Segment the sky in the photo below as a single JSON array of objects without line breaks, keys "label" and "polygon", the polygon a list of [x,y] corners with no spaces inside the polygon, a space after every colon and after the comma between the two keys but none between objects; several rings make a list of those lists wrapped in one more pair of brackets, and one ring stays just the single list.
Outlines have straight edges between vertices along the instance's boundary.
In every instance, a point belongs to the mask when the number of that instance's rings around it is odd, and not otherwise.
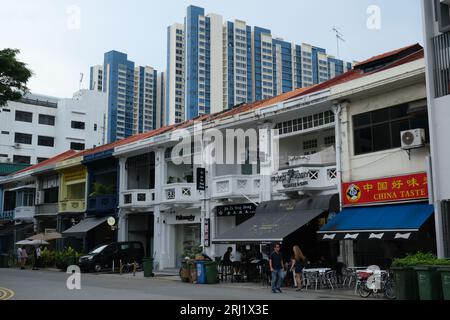
[{"label": "sky", "polygon": [[166,69],[167,27],[176,22],[182,23],[189,4],[205,7],[206,13],[222,14],[224,21],[243,20],[249,25],[272,29],[272,35],[298,44],[306,43],[325,48],[329,54],[336,55],[336,38],[331,29],[337,27],[346,41],[340,44],[340,58],[350,61],[361,61],[381,53],[415,43],[423,44],[420,0],[233,0],[119,0],[0,0],[0,48],[16,48],[22,50],[18,58],[28,64],[34,75],[27,85],[32,92],[59,97],[71,97],[80,87],[80,73],[85,73],[81,88],[87,88],[89,84],[89,66],[103,63],[103,54],[111,49],[127,53],[129,58],[138,65],[149,65],[162,72]]}]

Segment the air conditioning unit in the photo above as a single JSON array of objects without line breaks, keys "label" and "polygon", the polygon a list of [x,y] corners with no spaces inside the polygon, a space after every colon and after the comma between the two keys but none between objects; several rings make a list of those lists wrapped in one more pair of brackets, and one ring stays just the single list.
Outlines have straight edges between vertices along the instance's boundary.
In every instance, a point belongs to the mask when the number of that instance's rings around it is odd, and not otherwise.
[{"label": "air conditioning unit", "polygon": [[36,194],[35,204],[38,205],[44,204],[44,199],[45,195],[44,191],[37,191]]},{"label": "air conditioning unit", "polygon": [[401,132],[401,139],[402,149],[405,150],[409,150],[417,148],[420,148],[424,146],[426,138],[424,129],[412,129],[414,130],[410,130]]}]

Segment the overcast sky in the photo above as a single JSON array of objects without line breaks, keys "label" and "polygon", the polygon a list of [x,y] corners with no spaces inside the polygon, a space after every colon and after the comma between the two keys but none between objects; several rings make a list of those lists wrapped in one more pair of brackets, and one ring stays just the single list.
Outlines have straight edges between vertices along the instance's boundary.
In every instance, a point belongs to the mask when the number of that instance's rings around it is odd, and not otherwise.
[{"label": "overcast sky", "polygon": [[[79,87],[80,72],[85,74],[83,88],[87,88],[89,80],[89,66],[103,63],[103,53],[112,49],[128,53],[129,59],[140,65],[149,65],[161,70],[166,69],[166,42],[167,26],[177,22],[183,22],[187,6],[191,4],[204,7],[207,13],[221,14],[225,20],[241,19],[251,25],[271,29],[273,35],[300,44],[304,42],[327,49],[328,53],[336,55],[336,39],[330,29],[337,26],[346,40],[341,45],[341,58],[351,61],[365,59],[380,53],[418,42],[422,44],[422,25],[420,0],[271,0],[165,0],[161,1],[147,0],[57,0],[0,0],[0,48],[17,48],[21,50],[20,59],[26,62],[35,74],[28,84],[32,92],[62,97],[70,97]],[[380,20],[376,19],[376,8],[380,8]]]}]

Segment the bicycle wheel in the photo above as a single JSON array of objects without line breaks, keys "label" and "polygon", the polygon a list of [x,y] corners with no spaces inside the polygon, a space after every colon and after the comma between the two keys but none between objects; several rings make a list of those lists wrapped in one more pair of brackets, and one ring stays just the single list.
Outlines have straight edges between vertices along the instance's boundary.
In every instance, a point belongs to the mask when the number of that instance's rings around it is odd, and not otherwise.
[{"label": "bicycle wheel", "polygon": [[368,284],[365,281],[363,282],[361,282],[358,287],[358,294],[363,298],[367,298],[372,294],[372,290],[369,289],[366,284]]},{"label": "bicycle wheel", "polygon": [[390,281],[388,281],[385,285],[385,291],[384,293],[386,298],[390,300],[395,300],[396,298],[396,293],[395,286],[394,282]]}]

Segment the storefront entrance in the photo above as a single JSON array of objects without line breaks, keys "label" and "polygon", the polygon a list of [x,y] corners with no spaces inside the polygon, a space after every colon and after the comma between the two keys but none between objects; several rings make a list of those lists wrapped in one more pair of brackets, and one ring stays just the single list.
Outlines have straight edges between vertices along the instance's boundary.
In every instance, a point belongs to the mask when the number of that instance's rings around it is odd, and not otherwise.
[{"label": "storefront entrance", "polygon": [[177,268],[181,267],[181,263],[187,255],[188,256],[201,245],[201,224],[184,224],[175,226],[176,234],[175,238],[176,242],[176,266]]},{"label": "storefront entrance", "polygon": [[128,241],[136,241],[141,242],[144,246],[144,251],[147,257],[154,257],[154,246],[153,242],[154,228],[154,217],[152,213],[144,213],[142,214],[130,214],[128,217]]}]

